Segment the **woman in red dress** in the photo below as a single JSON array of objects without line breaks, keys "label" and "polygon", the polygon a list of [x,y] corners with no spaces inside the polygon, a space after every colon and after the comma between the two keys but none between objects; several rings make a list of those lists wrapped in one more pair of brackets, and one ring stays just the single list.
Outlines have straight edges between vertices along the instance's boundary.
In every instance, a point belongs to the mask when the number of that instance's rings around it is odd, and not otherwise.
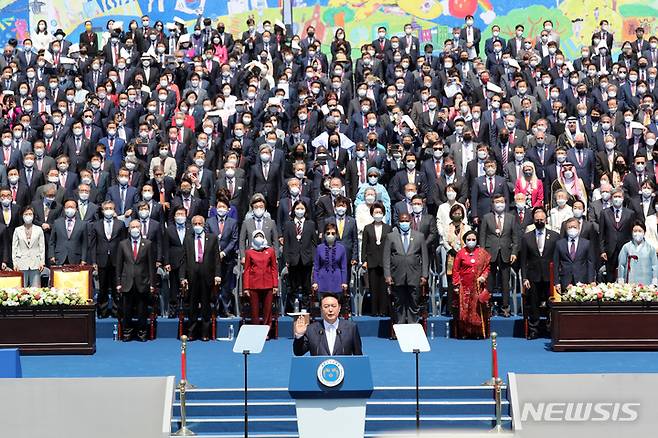
[{"label": "woman in red dress", "polygon": [[[245,261],[243,277],[243,294],[249,298],[251,310],[251,324],[271,325],[272,315],[272,305],[273,297],[278,293],[278,269],[275,250],[268,245],[263,231],[255,230],[252,236],[252,247],[245,252]],[[259,310],[262,302],[262,324]]]},{"label": "woman in red dress", "polygon": [[484,288],[489,274],[490,256],[487,251],[477,246],[477,234],[473,231],[469,231],[463,235],[465,246],[457,252],[453,265],[452,274],[452,280],[459,302],[456,329],[456,336],[461,338],[481,339],[489,337],[489,319],[490,315],[489,302],[489,292]]}]

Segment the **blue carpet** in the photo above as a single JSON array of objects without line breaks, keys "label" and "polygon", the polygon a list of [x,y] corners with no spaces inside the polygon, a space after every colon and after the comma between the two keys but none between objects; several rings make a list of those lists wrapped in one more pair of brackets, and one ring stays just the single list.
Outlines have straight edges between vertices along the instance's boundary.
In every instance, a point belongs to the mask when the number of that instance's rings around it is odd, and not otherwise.
[{"label": "blue carpet", "polygon": [[[24,377],[98,377],[179,375],[180,343],[174,339],[165,339],[144,343],[128,343],[114,342],[108,339],[98,339],[96,355],[90,356],[27,356],[21,358]],[[556,353],[548,350],[548,339],[529,341],[516,338],[499,338],[499,352],[500,372],[539,373],[654,372],[658,372],[658,352],[582,352]],[[456,385],[478,385],[490,377],[490,343],[486,341],[468,341],[439,338],[431,341],[432,351],[421,355],[421,385],[451,386]],[[188,379],[199,387],[240,387],[242,383],[242,356],[231,352],[232,342],[189,343],[188,356]],[[401,353],[396,342],[378,338],[363,338],[364,352],[370,356],[373,369],[373,378],[376,386],[389,386],[412,385],[414,381],[414,361],[412,355]],[[250,387],[287,387],[292,341],[281,339],[267,342],[262,354],[250,357]]]}]

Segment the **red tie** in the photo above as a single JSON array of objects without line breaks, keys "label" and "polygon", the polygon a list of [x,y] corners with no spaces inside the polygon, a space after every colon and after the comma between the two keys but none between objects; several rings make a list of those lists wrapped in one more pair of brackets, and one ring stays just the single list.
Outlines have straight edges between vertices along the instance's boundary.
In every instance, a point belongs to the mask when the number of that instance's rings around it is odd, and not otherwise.
[{"label": "red tie", "polygon": [[85,135],[87,139],[89,139],[91,134],[91,129],[88,125],[85,129]]},{"label": "red tie", "polygon": [[522,209],[519,213],[520,224],[521,223],[523,223],[524,217],[524,212]]},{"label": "red tie", "polygon": [[493,194],[494,190],[493,179],[492,177],[489,177],[489,190],[490,194]]},{"label": "red tie", "polygon": [[441,163],[440,161],[436,161],[435,164],[435,169],[437,180],[440,176],[441,172]]},{"label": "red tie", "polygon": [[114,140],[112,139],[110,139],[109,144],[109,148],[110,156],[113,155],[114,144]]},{"label": "red tie", "polygon": [[133,240],[133,259],[135,260],[137,259],[138,249],[138,245],[136,240]]},{"label": "red tie", "polygon": [[219,234],[221,235],[223,234],[224,224],[224,220],[222,220],[224,219],[220,220],[219,225]]},{"label": "red tie", "polygon": [[12,199],[15,203],[16,200],[17,190],[15,186],[14,186],[11,188],[12,192]]}]

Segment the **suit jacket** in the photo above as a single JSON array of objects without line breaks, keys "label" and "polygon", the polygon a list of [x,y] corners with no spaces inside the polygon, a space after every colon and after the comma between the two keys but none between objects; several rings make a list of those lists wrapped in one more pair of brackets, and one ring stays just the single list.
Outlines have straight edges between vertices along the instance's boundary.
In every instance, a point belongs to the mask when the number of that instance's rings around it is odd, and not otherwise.
[{"label": "suit jacket", "polygon": [[544,230],[544,245],[543,252],[540,254],[537,244],[536,231],[532,230],[524,234],[521,240],[520,260],[521,272],[522,277],[532,282],[548,282],[550,278],[549,266],[553,259],[556,244],[561,237],[555,232],[546,228]]},{"label": "suit jacket", "polygon": [[350,321],[341,319],[338,323],[333,351],[329,351],[329,347],[325,333],[323,321],[314,322],[308,326],[305,334],[301,338],[296,338],[293,342],[293,351],[296,356],[301,356],[309,352],[313,356],[327,356],[348,355],[363,355],[362,351],[361,340],[357,325]]},{"label": "suit jacket", "polygon": [[138,293],[148,293],[151,287],[155,287],[156,282],[155,249],[152,243],[146,239],[141,238],[138,245],[137,258],[133,258],[133,239],[130,237],[119,242],[117,253],[116,276],[117,279],[116,284],[122,286],[121,293],[128,293],[135,288]]},{"label": "suit jacket", "polygon": [[494,188],[493,193],[489,193],[489,181],[487,176],[476,177],[471,189],[471,213],[473,218],[477,217],[481,218],[492,211],[493,203],[493,198],[495,195],[502,194],[505,198],[507,206],[509,205],[510,195],[509,188],[504,178],[500,176],[496,175],[493,182]]},{"label": "suit jacket", "polygon": [[284,260],[290,265],[312,265],[317,244],[317,236],[315,224],[312,220],[305,219],[302,227],[301,239],[297,240],[296,220],[291,220],[286,223],[283,228],[284,252]]},{"label": "suit jacket", "polygon": [[[164,231],[162,246],[164,263],[166,265],[171,265],[171,270],[179,269],[183,262],[183,243],[185,239],[181,243],[177,230],[177,225],[173,224],[169,224]],[[186,236],[190,231],[190,229],[186,227]]]},{"label": "suit jacket", "polygon": [[57,265],[62,265],[66,262],[69,264],[78,264],[82,262],[87,262],[88,236],[86,222],[76,219],[70,237],[67,236],[66,223],[67,219],[62,217],[55,221],[50,235],[48,251],[49,259],[54,258]]},{"label": "suit jacket", "polygon": [[405,253],[401,232],[396,229],[387,235],[384,246],[383,259],[384,277],[392,277],[394,286],[419,286],[421,277],[428,278],[428,269],[429,264],[428,251],[424,236],[419,232],[410,230],[408,251]]},{"label": "suit jacket", "polygon": [[206,222],[206,228],[209,232],[218,236],[219,238],[219,251],[225,253],[225,257],[223,260],[234,258],[238,248],[238,241],[239,237],[238,228],[238,224],[236,220],[227,216],[225,217],[223,230],[220,235],[219,218],[216,216],[211,216]]},{"label": "suit jacket", "polygon": [[203,237],[204,241],[203,259],[200,263],[196,262],[195,255],[196,255],[195,248],[197,236],[193,233],[188,233],[183,243],[183,262],[180,268],[180,279],[188,279],[192,288],[194,284],[201,284],[212,285],[215,277],[220,277],[220,262],[217,235],[209,233],[204,233]]},{"label": "suit jacket", "polygon": [[499,254],[505,263],[509,263],[511,255],[518,255],[519,249],[519,228],[518,221],[512,213],[503,213],[503,228],[500,234],[496,233],[496,217],[495,213],[487,213],[482,219],[479,229],[479,245],[483,248],[490,254],[492,261],[495,261]]},{"label": "suit jacket", "polygon": [[123,222],[115,218],[112,221],[112,229],[110,238],[108,239],[105,232],[105,225],[106,219],[97,221],[91,225],[89,234],[90,238],[89,244],[90,250],[90,263],[98,265],[99,268],[105,268],[109,266],[114,266],[117,260],[119,243],[126,238],[127,230]]},{"label": "suit jacket", "polygon": [[[240,231],[239,244],[240,257],[244,258],[245,249],[251,247],[251,240],[253,232],[256,230],[256,225],[255,218],[252,217],[243,221]],[[275,248],[278,254],[279,246],[279,237],[275,223],[271,218],[262,217],[262,229],[265,233],[265,237],[269,245]]]},{"label": "suit jacket", "polygon": [[[356,221],[354,218],[345,214],[344,221],[343,232],[342,236],[336,235],[336,242],[341,243],[344,247],[346,252],[348,263],[349,264],[351,260],[358,260],[358,231]],[[325,221],[320,230],[324,230],[324,226],[329,223],[334,223],[338,229],[338,221],[336,216],[332,216]]]},{"label": "suit jacket", "polygon": [[368,269],[375,268],[383,266],[383,251],[386,238],[392,229],[390,225],[382,222],[382,231],[380,241],[381,242],[377,243],[374,222],[365,226],[362,235],[361,260],[362,264],[367,262]]},{"label": "suit jacket", "polygon": [[32,226],[31,233],[31,238],[28,242],[24,226],[18,226],[13,233],[11,250],[12,260],[12,267],[16,270],[22,270],[37,269],[41,266],[45,265],[45,258],[46,244],[44,234],[40,226]]},{"label": "suit jacket", "polygon": [[595,279],[594,261],[595,255],[591,243],[586,239],[578,237],[574,259],[570,257],[569,239],[560,239],[557,243],[555,248],[553,260],[554,266],[554,284],[559,285],[564,289],[570,284],[583,283],[592,283]]},{"label": "suit jacket", "polygon": [[135,204],[139,201],[138,196],[138,192],[136,188],[131,186],[127,186],[126,191],[124,206],[124,210],[121,210],[122,203],[121,202],[121,198],[120,189],[119,185],[113,185],[108,188],[105,199],[114,202],[117,214],[122,215],[126,211],[132,209]]},{"label": "suit jacket", "polygon": [[602,210],[600,216],[599,230],[600,248],[601,252],[606,253],[608,260],[620,251],[622,246],[632,239],[632,229],[637,216],[634,211],[630,209],[622,207],[620,220],[618,226],[615,220],[615,210],[613,206]]}]

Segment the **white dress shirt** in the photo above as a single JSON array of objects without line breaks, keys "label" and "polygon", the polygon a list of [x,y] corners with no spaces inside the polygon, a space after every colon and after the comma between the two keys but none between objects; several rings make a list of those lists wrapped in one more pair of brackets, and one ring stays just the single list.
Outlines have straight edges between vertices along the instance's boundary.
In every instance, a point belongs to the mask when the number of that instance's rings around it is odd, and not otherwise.
[{"label": "white dress shirt", "polygon": [[328,345],[329,349],[329,352],[332,356],[334,353],[334,349],[337,333],[339,322],[339,318],[332,324],[328,323],[327,321],[323,319],[324,330]]}]

